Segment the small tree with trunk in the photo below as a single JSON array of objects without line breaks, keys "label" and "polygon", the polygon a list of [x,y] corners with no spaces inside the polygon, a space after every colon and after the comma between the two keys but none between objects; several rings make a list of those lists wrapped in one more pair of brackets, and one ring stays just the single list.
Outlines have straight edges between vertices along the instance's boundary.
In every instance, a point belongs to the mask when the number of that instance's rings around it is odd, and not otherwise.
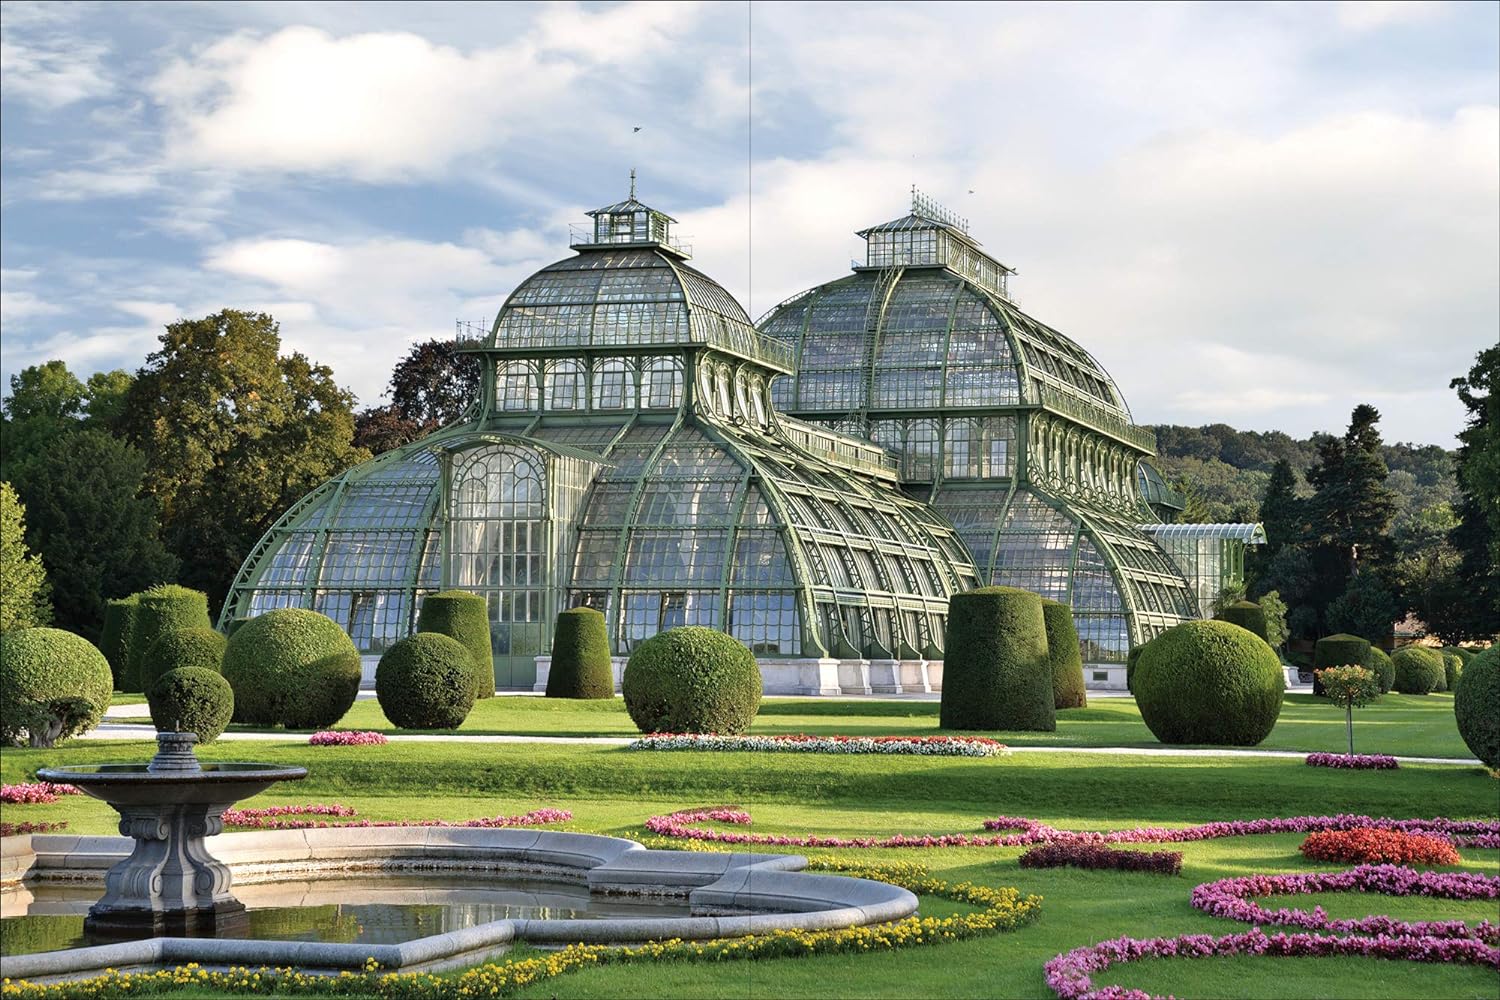
[{"label": "small tree with trunk", "polygon": [[1354,744],[1352,724],[1353,708],[1365,706],[1380,697],[1378,680],[1374,672],[1363,667],[1353,665],[1332,667],[1317,671],[1316,676],[1323,688],[1324,694],[1331,702],[1344,708],[1346,713],[1346,727],[1349,755],[1354,756]]}]

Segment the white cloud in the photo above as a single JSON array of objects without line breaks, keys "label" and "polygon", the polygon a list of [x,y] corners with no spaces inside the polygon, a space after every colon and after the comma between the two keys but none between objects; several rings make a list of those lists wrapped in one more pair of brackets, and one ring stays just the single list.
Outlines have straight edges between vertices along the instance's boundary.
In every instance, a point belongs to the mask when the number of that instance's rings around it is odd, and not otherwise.
[{"label": "white cloud", "polygon": [[0,74],[4,77],[5,99],[22,101],[46,111],[54,111],[76,102],[108,96],[116,88],[104,74],[101,61],[105,53],[103,47],[74,38],[51,36],[32,45],[11,39],[0,40]]},{"label": "white cloud", "polygon": [[1361,31],[1421,22],[1445,16],[1448,12],[1449,5],[1439,0],[1343,0],[1338,5],[1338,22],[1345,27]]}]

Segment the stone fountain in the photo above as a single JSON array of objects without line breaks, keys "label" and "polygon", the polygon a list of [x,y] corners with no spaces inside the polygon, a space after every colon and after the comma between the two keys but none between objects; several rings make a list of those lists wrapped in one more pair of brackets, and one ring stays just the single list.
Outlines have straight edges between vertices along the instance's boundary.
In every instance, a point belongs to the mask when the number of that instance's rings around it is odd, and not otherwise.
[{"label": "stone fountain", "polygon": [[84,931],[95,939],[120,939],[159,936],[232,936],[247,923],[244,906],[230,893],[230,870],[209,853],[204,839],[222,832],[222,813],[234,803],[264,791],[276,782],[306,778],[306,768],[244,762],[201,764],[192,749],[198,738],[194,733],[162,732],[157,735],[159,751],[148,764],[113,764],[39,769],[38,776],[42,781],[74,785],[86,795],[105,801],[121,815],[119,831],[135,840],[133,852],[107,872],[104,895],[89,909]]}]

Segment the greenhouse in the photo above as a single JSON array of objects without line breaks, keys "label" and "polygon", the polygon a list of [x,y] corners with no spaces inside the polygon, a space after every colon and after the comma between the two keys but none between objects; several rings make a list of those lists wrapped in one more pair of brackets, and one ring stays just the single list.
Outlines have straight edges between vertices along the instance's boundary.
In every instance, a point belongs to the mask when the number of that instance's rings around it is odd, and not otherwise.
[{"label": "greenhouse", "polygon": [[490,606],[497,687],[526,689],[545,682],[554,616],[573,605],[604,611],[617,658],[661,629],[692,623],[725,630],[755,651],[769,692],[827,694],[934,690],[939,685],[948,595],[987,582],[1015,584],[1072,603],[1095,681],[1107,684],[1129,645],[1202,610],[1191,583],[1145,527],[1182,505],[1150,465],[1152,434],[1134,425],[1112,380],[1085,350],[1016,309],[1005,289],[1011,271],[984,254],[958,223],[917,197],[907,218],[864,231],[870,254],[850,275],[785,302],[756,327],[730,293],[694,267],[672,234],[673,219],[634,198],[596,210],[568,256],[521,282],[487,328],[460,327],[460,348],[481,358],[483,394],[462,421],[348,471],[307,496],[274,525],[242,566],[223,612],[224,621],[280,607],[310,607],[339,621],[372,663],[412,627],[423,595],[449,586],[485,595]]}]

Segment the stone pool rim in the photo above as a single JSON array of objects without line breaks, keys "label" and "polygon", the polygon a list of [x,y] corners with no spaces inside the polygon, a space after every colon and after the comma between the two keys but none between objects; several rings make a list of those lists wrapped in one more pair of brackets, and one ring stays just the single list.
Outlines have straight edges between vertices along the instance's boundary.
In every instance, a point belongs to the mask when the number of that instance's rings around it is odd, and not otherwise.
[{"label": "stone pool rim", "polygon": [[[635,841],[603,835],[517,828],[415,827],[332,827],[222,834],[209,839],[213,852],[233,871],[236,882],[280,881],[318,872],[373,870],[413,872],[435,869],[542,875],[580,882],[595,893],[685,898],[692,907],[724,915],[652,918],[504,919],[396,944],[374,945],[296,941],[163,937],[0,958],[0,976],[41,982],[93,977],[107,970],[146,971],[191,963],[207,967],[248,966],[291,967],[322,974],[361,970],[372,957],[386,971],[432,971],[480,963],[517,940],[537,945],[637,943],[668,938],[707,940],[785,929],[836,929],[901,919],[917,911],[918,899],[904,888],[873,880],[802,872],[807,860],[800,855],[649,850]],[[102,884],[104,872],[132,848],[128,837],[27,834],[0,839],[0,885],[62,881],[74,884]]]}]

